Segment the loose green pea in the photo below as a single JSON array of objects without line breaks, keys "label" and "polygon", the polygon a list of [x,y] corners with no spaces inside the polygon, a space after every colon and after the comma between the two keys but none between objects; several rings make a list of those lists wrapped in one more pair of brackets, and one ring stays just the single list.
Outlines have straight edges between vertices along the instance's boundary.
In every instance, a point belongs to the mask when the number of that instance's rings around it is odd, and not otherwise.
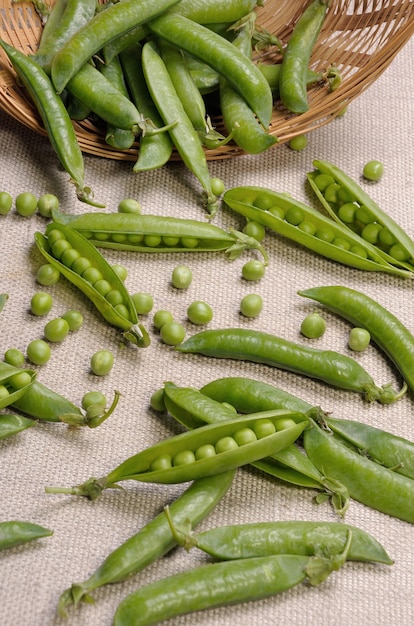
[{"label": "loose green pea", "polygon": [[56,195],[48,193],[42,194],[39,198],[37,202],[37,209],[40,215],[47,218],[50,218],[53,210],[58,210],[59,206],[59,201]]},{"label": "loose green pea", "polygon": [[384,165],[380,161],[376,160],[371,160],[365,164],[363,168],[363,175],[367,180],[374,181],[378,181],[383,175],[384,169]]},{"label": "loose green pea", "polygon": [[252,259],[244,264],[242,268],[242,277],[246,280],[251,281],[255,281],[259,280],[264,277],[265,271],[265,267],[264,263],[258,260]]},{"label": "loose green pea", "polygon": [[113,353],[109,350],[99,350],[92,355],[90,362],[91,371],[98,376],[104,376],[108,374],[111,370],[113,366],[114,362],[114,357]]},{"label": "loose green pea", "polygon": [[316,338],[320,338],[324,333],[326,329],[326,322],[324,318],[317,313],[313,313],[306,316],[302,322],[300,329],[302,334],[306,337],[312,339]]},{"label": "loose green pea", "polygon": [[150,398],[150,406],[153,410],[157,412],[162,413],[166,411],[165,398],[164,389],[160,388],[153,393]]},{"label": "loose green pea", "polygon": [[170,311],[162,309],[156,311],[153,317],[153,323],[156,329],[160,330],[164,324],[174,321],[173,320],[173,316]]},{"label": "loose green pea", "polygon": [[188,306],[187,311],[187,316],[190,322],[196,325],[201,325],[209,323],[213,318],[213,310],[211,306],[207,303],[203,301],[199,300],[193,302]]},{"label": "loose green pea", "polygon": [[52,308],[53,304],[53,300],[52,296],[48,293],[43,291],[39,291],[34,294],[31,299],[30,308],[33,315],[38,316],[43,316],[48,314]]},{"label": "loose green pea", "polygon": [[225,189],[224,181],[222,179],[215,177],[211,177],[210,181],[212,193],[216,196],[220,196],[224,193]]},{"label": "loose green pea", "polygon": [[37,339],[30,342],[27,347],[27,357],[30,362],[36,365],[43,365],[50,359],[51,355],[51,350],[49,344],[45,341],[41,339]]},{"label": "loose green pea", "polygon": [[136,200],[132,198],[126,198],[121,201],[118,205],[118,212],[122,213],[126,213],[141,214],[141,204]]},{"label": "loose green pea", "polygon": [[98,391],[89,391],[83,395],[81,402],[81,406],[86,412],[91,406],[98,405],[105,407],[107,403],[107,398],[102,392]]},{"label": "loose green pea", "polygon": [[196,449],[195,458],[196,460],[200,460],[212,457],[216,455],[216,451],[214,446],[211,444],[205,444]]},{"label": "loose green pea", "polygon": [[185,338],[185,330],[183,326],[179,323],[174,321],[170,321],[163,324],[160,330],[160,336],[163,342],[164,343],[172,346],[180,344]]},{"label": "loose green pea", "polygon": [[154,303],[153,297],[150,293],[144,292],[138,292],[131,295],[131,298],[134,305],[136,311],[138,315],[144,315],[149,313],[153,309]]},{"label": "loose green pea", "polygon": [[67,322],[69,327],[69,331],[73,331],[77,330],[82,326],[83,322],[83,315],[78,311],[74,309],[70,309],[60,316]]},{"label": "loose green pea", "polygon": [[234,438],[229,436],[226,436],[221,438],[216,442],[215,446],[215,450],[217,454],[218,454],[232,450],[238,448],[238,445]]},{"label": "loose green pea", "polygon": [[123,282],[127,279],[128,275],[128,271],[126,267],[121,264],[115,264],[111,266],[118,276]]},{"label": "loose green pea", "polygon": [[7,192],[1,190],[0,195],[0,215],[6,215],[10,212],[13,202],[12,196]]},{"label": "loose green pea", "polygon": [[243,229],[243,233],[251,237],[260,243],[264,239],[266,232],[265,227],[261,224],[252,220],[247,222]]},{"label": "loose green pea", "polygon": [[366,329],[362,328],[355,327],[351,329],[349,334],[348,345],[351,350],[360,352],[365,350],[369,346],[371,338],[369,333]]},{"label": "loose green pea", "polygon": [[190,450],[185,450],[176,454],[173,458],[173,466],[186,465],[187,465],[192,463],[196,461],[194,452]]},{"label": "loose green pea", "polygon": [[60,277],[60,273],[58,269],[54,267],[50,264],[44,264],[38,269],[36,277],[37,282],[43,286],[51,286],[55,284],[59,281]]},{"label": "loose green pea", "polygon": [[30,192],[21,192],[15,199],[15,204],[16,212],[20,215],[24,217],[29,217],[35,213],[36,209],[38,200],[36,196]]},{"label": "loose green pea", "polygon": [[4,355],[4,361],[10,365],[17,367],[21,367],[24,365],[25,359],[23,352],[16,348],[9,348]]},{"label": "loose green pea", "polygon": [[295,151],[300,151],[304,150],[307,146],[308,142],[306,135],[302,134],[303,135],[298,135],[290,139],[288,143],[289,148]]},{"label": "loose green pea", "polygon": [[254,318],[258,316],[261,312],[263,308],[263,300],[261,296],[257,294],[249,294],[244,296],[240,304],[240,312],[246,317],[250,318]]},{"label": "loose green pea", "polygon": [[53,343],[58,343],[63,341],[67,336],[69,332],[69,325],[67,321],[61,317],[59,317],[49,321],[44,328],[44,335],[47,340]]},{"label": "loose green pea", "polygon": [[172,272],[171,279],[172,284],[175,288],[180,289],[187,289],[190,285],[192,281],[193,276],[192,271],[187,265],[181,264],[175,267]]}]

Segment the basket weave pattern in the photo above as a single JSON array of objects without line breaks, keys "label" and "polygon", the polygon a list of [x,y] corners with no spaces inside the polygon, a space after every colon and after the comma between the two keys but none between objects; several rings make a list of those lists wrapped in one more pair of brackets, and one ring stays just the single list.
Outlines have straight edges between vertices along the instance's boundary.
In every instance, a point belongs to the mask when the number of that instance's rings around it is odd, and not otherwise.
[{"label": "basket weave pattern", "polygon": [[[269,131],[283,143],[298,134],[305,134],[330,121],[348,104],[371,85],[390,64],[399,51],[414,33],[414,0],[332,0],[323,28],[313,52],[311,63],[312,70],[326,71],[331,65],[339,69],[342,79],[341,86],[331,93],[325,85],[317,85],[309,89],[309,111],[300,115],[291,114],[276,102]],[[36,52],[42,27],[40,19],[31,3],[14,3],[10,0],[0,0],[0,35],[4,40],[28,54]],[[0,48],[0,107],[21,123],[39,133],[45,134],[40,117],[25,91],[19,86],[6,54]],[[306,6],[303,1],[265,0],[264,6],[257,8],[257,24],[277,35],[283,43],[287,42],[294,25]],[[89,120],[74,123],[79,143],[83,152],[108,158],[135,161],[138,143],[127,151],[117,151],[106,144],[104,132]],[[236,145],[230,143],[213,150],[206,150],[207,159],[214,160],[232,157],[243,153]],[[212,120],[217,129],[223,131],[222,119],[218,117]],[[269,62],[276,59],[267,53],[262,60]],[[178,154],[174,151],[172,160],[179,160]]]}]

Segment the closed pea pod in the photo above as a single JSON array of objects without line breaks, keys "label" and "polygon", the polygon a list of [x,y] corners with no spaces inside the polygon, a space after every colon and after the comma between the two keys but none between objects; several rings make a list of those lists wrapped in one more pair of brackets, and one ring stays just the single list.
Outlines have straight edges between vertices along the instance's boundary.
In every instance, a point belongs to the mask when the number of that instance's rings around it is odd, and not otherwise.
[{"label": "closed pea pod", "polygon": [[[110,63],[102,63],[98,66],[101,72],[125,97],[129,98],[129,94],[127,88],[123,71],[119,58],[115,57]],[[111,146],[118,149],[123,150],[131,148],[135,139],[135,132],[131,129],[126,129],[118,128],[112,124],[108,124],[105,136],[105,141]]]},{"label": "closed pea pod", "polygon": [[[139,324],[136,312],[128,292],[124,284],[110,265],[93,245],[82,235],[75,230],[62,224],[52,223],[47,228],[45,236],[40,233],[35,233],[35,241],[40,251],[50,264],[58,268],[61,273],[87,296],[109,323],[121,329],[125,337],[140,347],[146,347],[149,343],[149,337],[143,326]],[[60,259],[63,243],[66,250],[68,246],[79,252],[81,256],[69,267],[63,264]],[[101,279],[107,280],[110,286],[110,290],[106,295],[102,295],[93,285]],[[91,267],[84,268],[81,274],[77,273],[75,265],[81,257],[90,261]],[[118,304],[111,305],[111,296],[116,294],[123,308]]]},{"label": "closed pea pod", "polygon": [[324,216],[313,208],[286,195],[272,190],[254,186],[241,186],[226,191],[223,196],[224,202],[233,210],[251,220],[256,221],[274,232],[287,238],[327,258],[351,267],[367,271],[381,271],[403,277],[412,278],[411,272],[387,262],[376,247],[366,241],[342,225]]},{"label": "closed pea pod", "polygon": [[9,521],[0,522],[0,550],[8,549],[31,541],[39,538],[51,536],[53,531],[33,523],[19,520],[13,520]]},{"label": "closed pea pod", "polygon": [[332,311],[338,314],[355,325],[366,329],[375,343],[391,360],[395,365],[410,389],[414,392],[414,337],[410,331],[396,316],[375,300],[361,292],[353,289],[337,285],[339,286],[322,286],[299,291],[299,295],[312,299],[322,304]]},{"label": "closed pea pod", "polygon": [[321,350],[287,340],[265,332],[240,328],[226,328],[214,330],[205,330],[197,333],[175,348],[179,351],[185,353],[194,353],[217,358],[224,358],[249,361],[283,369],[320,380],[335,387],[357,392],[367,401],[376,401],[386,404],[396,401],[406,392],[406,386],[399,392],[394,391],[390,385],[378,387],[368,372],[355,360],[347,356],[331,350]]},{"label": "closed pea pod", "polygon": [[[72,488],[58,487],[46,487],[47,493],[66,493],[70,495],[81,495],[93,499],[97,498],[104,489],[116,487],[119,482],[126,480],[134,480],[146,482],[156,482],[168,484],[184,482],[218,474],[231,470],[274,453],[295,441],[303,431],[308,422],[305,414],[283,411],[272,411],[247,416],[237,417],[223,423],[211,424],[175,436],[151,446],[126,460],[101,479],[92,478],[82,484]],[[253,442],[240,446],[229,445],[223,446],[225,439],[230,438],[234,443],[234,435],[240,428],[249,427],[258,432],[264,424],[269,428],[269,433]],[[197,458],[196,451],[207,444],[213,445],[216,451],[216,455]],[[278,419],[290,417],[292,425],[282,430],[277,430]],[[180,458],[180,464],[174,464],[177,459]],[[185,463],[181,458],[185,453]]]}]

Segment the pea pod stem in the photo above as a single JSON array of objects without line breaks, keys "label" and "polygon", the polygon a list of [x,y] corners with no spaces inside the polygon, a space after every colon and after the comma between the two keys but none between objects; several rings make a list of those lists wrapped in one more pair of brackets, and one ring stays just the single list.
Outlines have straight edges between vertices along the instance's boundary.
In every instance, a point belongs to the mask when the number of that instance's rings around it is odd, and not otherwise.
[{"label": "pea pod stem", "polygon": [[224,328],[222,329],[200,331],[177,346],[176,350],[183,353],[193,353],[216,358],[222,358],[249,361],[283,369],[319,380],[335,387],[359,393],[366,400],[371,402],[375,400],[384,404],[392,403],[401,397],[406,391],[405,385],[400,392],[394,391],[390,385],[379,387],[375,384],[371,376],[355,359],[331,350],[321,350],[284,339],[266,332],[241,328]]}]

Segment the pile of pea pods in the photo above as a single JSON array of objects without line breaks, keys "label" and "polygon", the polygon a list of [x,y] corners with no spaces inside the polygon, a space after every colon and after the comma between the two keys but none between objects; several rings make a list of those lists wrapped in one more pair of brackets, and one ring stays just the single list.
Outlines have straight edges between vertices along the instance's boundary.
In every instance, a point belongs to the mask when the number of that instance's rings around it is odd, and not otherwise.
[{"label": "pile of pea pods", "polygon": [[[269,131],[275,99],[279,100],[288,111],[298,114],[309,109],[307,90],[310,84],[326,81],[329,89],[335,88],[340,78],[331,68],[324,73],[309,71],[309,60],[329,8],[330,0],[313,0],[297,22],[287,45],[283,46],[276,36],[255,25],[257,0],[233,0],[227,3],[216,0],[164,0],[98,3],[94,0],[57,0],[45,22],[37,51],[28,56],[1,39],[0,43],[38,110],[55,152],[74,184],[79,200],[95,206],[104,206],[85,182],[84,163],[72,122],[91,118],[97,126],[105,128],[105,142],[119,151],[134,150],[138,142],[137,160],[132,170],[136,173],[160,167],[169,161],[173,147],[201,184],[203,201],[211,217],[217,212],[218,200],[209,172],[205,151],[233,141],[244,153],[260,153],[278,142]],[[266,46],[278,53],[279,65],[256,64],[251,55],[256,44],[263,50]],[[226,134],[219,133],[212,125],[209,107],[220,111]]]}]

